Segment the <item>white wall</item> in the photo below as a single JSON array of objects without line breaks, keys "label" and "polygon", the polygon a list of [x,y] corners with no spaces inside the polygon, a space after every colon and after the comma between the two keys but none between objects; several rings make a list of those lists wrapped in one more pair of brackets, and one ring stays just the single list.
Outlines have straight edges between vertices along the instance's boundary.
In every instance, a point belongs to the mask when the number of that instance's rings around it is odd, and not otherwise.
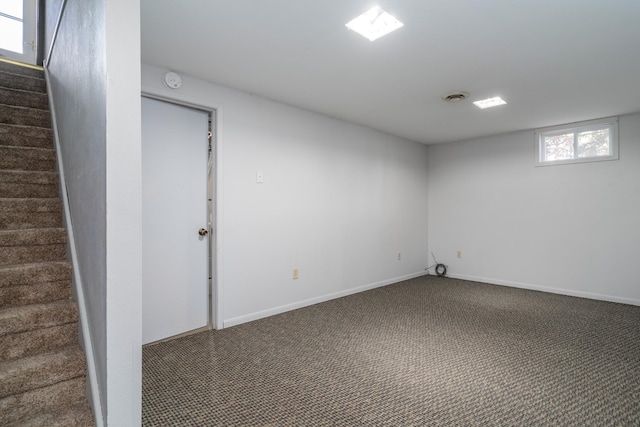
[{"label": "white wall", "polygon": [[[638,258],[640,244],[640,115],[621,116],[619,124],[620,160],[614,161],[539,167],[534,167],[534,132],[528,131],[429,147],[428,177],[429,199],[429,249],[444,263],[449,266],[449,276],[640,305],[640,279],[638,275]],[[462,258],[456,258],[456,250],[462,251]]]},{"label": "white wall", "polygon": [[[104,421],[110,425],[137,425],[140,421],[141,386],[141,235],[140,176],[140,93],[139,1],[121,0],[67,0],[64,6],[57,0],[47,2],[47,39],[54,43],[48,63],[53,103],[55,108],[75,241],[93,351],[96,373]],[[63,11],[55,41],[50,23],[55,23],[62,7]]]},{"label": "white wall", "polygon": [[[182,101],[218,107],[221,126],[218,151],[219,174],[218,239],[218,281],[222,289],[222,318],[227,326],[423,274],[427,261],[427,147],[358,126],[185,76],[180,90],[169,90],[162,85],[162,77],[167,70],[142,64],[143,90]],[[256,184],[256,173],[260,169],[264,174],[264,184]],[[299,279],[292,280],[292,268],[299,268]],[[398,251],[402,254],[400,262],[396,259]]]}]

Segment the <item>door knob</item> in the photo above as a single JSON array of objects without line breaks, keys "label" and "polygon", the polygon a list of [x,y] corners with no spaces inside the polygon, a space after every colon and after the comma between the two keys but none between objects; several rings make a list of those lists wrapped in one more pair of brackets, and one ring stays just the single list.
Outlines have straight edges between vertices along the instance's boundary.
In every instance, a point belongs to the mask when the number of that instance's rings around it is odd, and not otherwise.
[{"label": "door knob", "polygon": [[200,230],[199,228],[198,234],[201,236],[206,236],[208,234],[208,230],[207,230],[203,228],[201,228]]}]

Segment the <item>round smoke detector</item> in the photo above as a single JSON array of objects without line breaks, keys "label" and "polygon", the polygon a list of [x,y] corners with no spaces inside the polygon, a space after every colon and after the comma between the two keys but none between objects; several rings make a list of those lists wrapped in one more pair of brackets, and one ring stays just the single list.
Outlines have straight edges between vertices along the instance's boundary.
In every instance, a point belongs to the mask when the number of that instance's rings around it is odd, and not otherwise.
[{"label": "round smoke detector", "polygon": [[444,101],[451,102],[456,102],[464,100],[469,97],[469,93],[461,91],[455,91],[457,92],[452,92],[444,95],[442,98]]}]

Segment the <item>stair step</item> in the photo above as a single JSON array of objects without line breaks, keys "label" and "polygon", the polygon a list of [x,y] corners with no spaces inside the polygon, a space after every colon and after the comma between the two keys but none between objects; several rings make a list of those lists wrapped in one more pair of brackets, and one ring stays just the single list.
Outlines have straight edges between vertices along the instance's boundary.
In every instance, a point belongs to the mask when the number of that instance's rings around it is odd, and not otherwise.
[{"label": "stair step", "polygon": [[0,71],[3,72],[28,76],[44,79],[44,70],[37,68],[33,68],[25,66],[4,61],[0,61]]},{"label": "stair step", "polygon": [[66,231],[62,228],[49,228],[45,229],[0,230],[0,265],[19,264],[24,264],[38,262],[63,261],[66,259]]},{"label": "stair step", "polygon": [[0,86],[3,87],[16,89],[39,93],[46,93],[46,84],[43,78],[28,76],[6,72],[0,72]]},{"label": "stair step", "polygon": [[0,145],[0,169],[5,170],[43,171],[56,172],[56,162],[55,151],[52,149],[46,149],[30,147],[10,146],[4,146]]},{"label": "stair step", "polygon": [[4,308],[44,303],[59,300],[72,298],[71,280],[63,280],[61,281],[55,281],[32,284],[9,286],[0,286],[0,309]]},{"label": "stair step", "polygon": [[44,228],[42,229],[6,230],[0,230],[0,247],[42,246],[43,245],[66,244],[67,238],[65,228]]},{"label": "stair step", "polygon": [[57,198],[32,198],[28,199],[10,198],[0,198],[0,228],[5,230],[14,229],[45,228],[60,227],[62,224],[62,209],[61,200]]},{"label": "stair step", "polygon": [[0,145],[11,146],[19,146],[40,148],[53,149],[53,134],[52,129],[20,125],[13,125],[0,123]]},{"label": "stair step", "polygon": [[20,423],[19,425],[33,427],[81,427],[94,426],[94,419],[91,409],[86,402],[83,402],[54,411],[49,413],[41,414],[35,417],[25,420],[24,423]]},{"label": "stair step", "polygon": [[3,345],[0,349],[0,362],[2,362],[49,352],[72,345],[78,344],[78,324],[75,322],[48,328],[44,328],[21,333],[7,335],[2,338]]},{"label": "stair step", "polygon": [[2,104],[44,110],[49,110],[48,97],[46,93],[40,93],[22,90],[17,88],[5,87],[0,86],[0,99]]},{"label": "stair step", "polygon": [[62,381],[84,376],[86,367],[84,354],[79,346],[75,345],[54,352],[0,363],[0,398],[2,398],[58,383]]},{"label": "stair step", "polygon": [[0,266],[7,265],[19,265],[28,263],[39,262],[62,261],[66,259],[66,244],[52,244],[50,245],[0,247]]},{"label": "stair step", "polygon": [[33,126],[45,128],[51,128],[51,119],[49,111],[45,110],[0,104],[0,122],[3,123],[17,125]]},{"label": "stair step", "polygon": [[50,262],[46,263],[40,263],[26,264],[14,266],[8,266],[0,267],[0,288],[22,285],[35,285],[48,282],[67,281],[71,280],[72,266],[67,262]]},{"label": "stair step", "polygon": [[7,198],[54,198],[59,196],[59,180],[57,172],[33,171],[11,170],[0,170],[0,197]]},{"label": "stair step", "polygon": [[[81,402],[85,401],[85,387],[86,381],[84,377],[79,377],[70,380],[64,381],[48,386],[0,399],[0,425],[7,426],[31,426],[35,424],[27,421],[35,416],[58,410],[75,405]],[[94,425],[88,423],[84,426]]]},{"label": "stair step", "polygon": [[35,330],[39,328],[48,328],[78,321],[78,310],[74,300],[59,300],[53,302],[0,309],[0,337],[11,334],[26,332]]}]

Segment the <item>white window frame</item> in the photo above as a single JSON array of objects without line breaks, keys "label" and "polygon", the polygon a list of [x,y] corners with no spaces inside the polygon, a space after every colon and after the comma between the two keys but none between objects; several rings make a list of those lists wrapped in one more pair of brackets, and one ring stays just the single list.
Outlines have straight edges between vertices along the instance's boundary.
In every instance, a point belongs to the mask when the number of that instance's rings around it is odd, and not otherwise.
[{"label": "white window frame", "polygon": [[[618,160],[619,156],[618,151],[618,117],[611,117],[600,119],[587,121],[537,129],[535,131],[535,166],[547,166],[569,164],[604,161]],[[576,133],[593,130],[605,129],[609,128],[610,146],[610,156],[574,157],[573,159],[553,160],[544,160],[544,147],[543,142],[545,137],[570,133],[574,133],[574,141]],[[577,156],[577,149],[574,154]]]}]

